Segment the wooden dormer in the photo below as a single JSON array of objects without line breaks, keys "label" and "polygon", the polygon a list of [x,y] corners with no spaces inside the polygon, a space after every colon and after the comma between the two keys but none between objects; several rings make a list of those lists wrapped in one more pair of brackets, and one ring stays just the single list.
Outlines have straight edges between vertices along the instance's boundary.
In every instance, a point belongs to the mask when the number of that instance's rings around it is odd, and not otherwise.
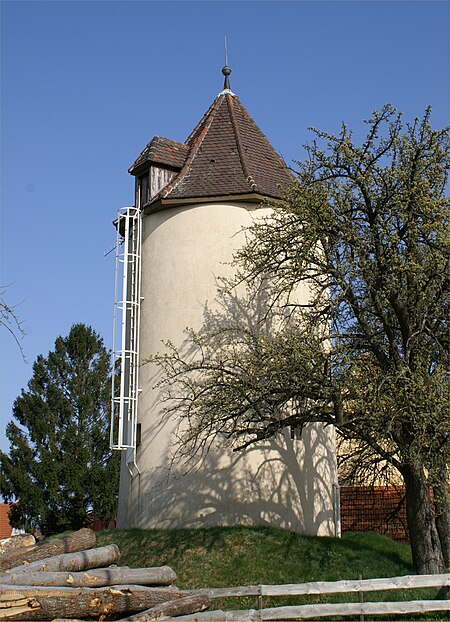
[{"label": "wooden dormer", "polygon": [[135,189],[136,197],[136,201],[135,205],[140,209],[144,207],[180,172],[188,154],[189,150],[188,146],[182,143],[168,139],[156,136],[151,140],[132,166],[129,171],[136,179]]}]

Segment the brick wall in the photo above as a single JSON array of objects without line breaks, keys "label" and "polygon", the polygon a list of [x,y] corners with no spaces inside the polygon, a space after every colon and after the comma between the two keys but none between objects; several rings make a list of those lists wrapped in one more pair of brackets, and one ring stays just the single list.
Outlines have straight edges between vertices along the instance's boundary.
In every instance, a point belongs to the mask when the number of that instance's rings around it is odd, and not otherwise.
[{"label": "brick wall", "polygon": [[10,507],[9,504],[0,504],[0,539],[3,538],[10,537],[12,532],[12,528],[9,522],[8,515]]},{"label": "brick wall", "polygon": [[342,533],[365,531],[373,531],[384,534],[399,542],[407,543],[409,540],[407,528],[405,497],[404,487],[388,487],[384,486],[366,487],[350,487],[344,486],[340,488],[341,504],[341,525]]}]

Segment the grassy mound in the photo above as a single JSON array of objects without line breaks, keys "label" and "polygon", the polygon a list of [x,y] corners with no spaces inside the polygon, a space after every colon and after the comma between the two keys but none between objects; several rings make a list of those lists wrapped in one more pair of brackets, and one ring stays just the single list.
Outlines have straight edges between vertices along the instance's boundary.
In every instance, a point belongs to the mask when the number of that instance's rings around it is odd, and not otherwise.
[{"label": "grassy mound", "polygon": [[[178,575],[177,586],[183,589],[208,588],[257,584],[277,584],[400,576],[413,573],[410,547],[395,542],[384,536],[374,533],[353,533],[340,538],[310,537],[278,529],[262,527],[218,527],[206,529],[143,530],[134,529],[98,533],[97,546],[116,543],[122,554],[120,564],[135,567],[170,565]],[[344,594],[275,598],[264,598],[264,607],[322,602],[358,602],[358,594]],[[370,601],[417,600],[441,597],[436,590],[402,590],[365,593],[364,600]],[[258,608],[260,603],[249,597],[217,599],[213,608],[236,609]],[[411,620],[443,620],[440,615],[427,614],[407,618]],[[406,619],[398,616],[389,619]]]},{"label": "grassy mound", "polygon": [[216,527],[207,529],[143,530],[134,529],[103,532],[98,535],[98,546],[113,543],[117,544],[122,554],[120,564],[132,567],[170,565],[178,575],[177,585],[182,588],[218,587],[265,583],[279,584],[312,581],[398,576],[413,573],[410,546],[399,544],[382,535],[373,533],[362,533],[348,534],[341,538],[315,537],[304,536],[279,529],[262,527]]}]

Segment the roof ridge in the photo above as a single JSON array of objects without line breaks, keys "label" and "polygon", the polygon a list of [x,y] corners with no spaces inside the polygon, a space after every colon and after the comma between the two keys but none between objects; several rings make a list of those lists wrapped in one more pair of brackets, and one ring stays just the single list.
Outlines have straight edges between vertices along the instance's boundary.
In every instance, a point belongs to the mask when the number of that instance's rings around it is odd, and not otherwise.
[{"label": "roof ridge", "polygon": [[242,142],[238,125],[234,114],[233,105],[233,101],[232,96],[229,92],[225,94],[234,134],[242,167],[246,181],[250,186],[253,191],[257,191],[258,187],[254,179],[249,167],[248,162]]},{"label": "roof ridge", "polygon": [[185,143],[177,140],[162,136],[156,135],[155,135],[152,140],[156,140],[154,139],[166,141],[171,143],[175,143],[180,145],[184,145],[185,147]]},{"label": "roof ridge", "polygon": [[216,106],[221,94],[219,94],[214,100],[207,110],[186,139],[184,143],[187,145],[192,140],[199,129],[212,112]]},{"label": "roof ridge", "polygon": [[162,190],[159,196],[166,198],[178,185],[184,176],[200,147],[210,127],[219,107],[219,101],[220,97],[217,97],[196,127],[186,140],[185,145],[190,141],[200,129],[203,121],[204,125],[197,138],[195,138],[193,146],[180,171],[174,180],[174,184],[168,183]]}]

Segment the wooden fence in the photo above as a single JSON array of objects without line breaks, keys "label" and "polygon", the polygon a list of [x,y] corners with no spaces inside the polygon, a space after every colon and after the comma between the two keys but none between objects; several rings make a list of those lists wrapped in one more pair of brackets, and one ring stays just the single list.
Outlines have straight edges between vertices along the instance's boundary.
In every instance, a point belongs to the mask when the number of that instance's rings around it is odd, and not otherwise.
[{"label": "wooden fence", "polygon": [[360,621],[366,615],[383,615],[440,612],[450,612],[450,601],[447,597],[440,600],[402,601],[392,602],[325,603],[277,607],[275,608],[263,608],[262,603],[263,597],[357,593],[360,597],[365,593],[377,591],[419,588],[448,588],[450,584],[450,573],[436,575],[426,575],[360,580],[278,585],[264,585],[194,590],[193,594],[206,595],[213,599],[228,597],[258,596],[260,607],[256,609],[228,611],[208,611],[181,617],[176,620],[207,622],[231,622],[245,620],[278,620],[307,619],[331,616],[359,616]]}]

